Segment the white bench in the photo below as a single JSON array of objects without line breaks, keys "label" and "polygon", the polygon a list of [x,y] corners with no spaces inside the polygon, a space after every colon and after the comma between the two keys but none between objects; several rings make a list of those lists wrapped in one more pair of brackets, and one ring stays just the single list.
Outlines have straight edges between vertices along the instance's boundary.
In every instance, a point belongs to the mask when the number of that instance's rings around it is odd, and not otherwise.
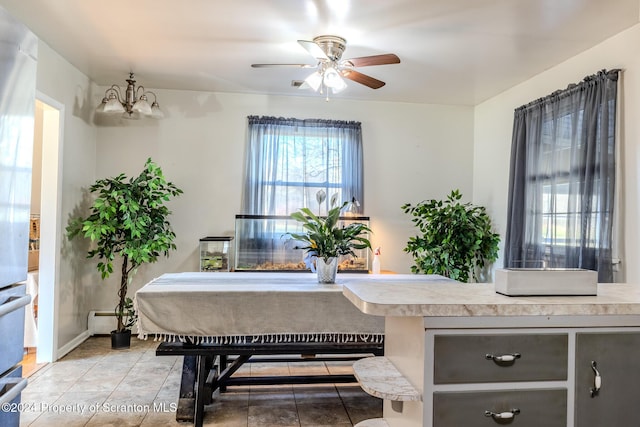
[{"label": "white bench", "polygon": [[362,389],[370,395],[384,399],[394,401],[421,401],[422,397],[420,392],[401,374],[389,359],[383,356],[371,357],[358,360],[353,365],[354,374]]},{"label": "white bench", "polygon": [[382,418],[378,418],[374,419],[371,419],[362,421],[355,425],[354,427],[389,427],[387,422]]},{"label": "white bench", "polygon": [[[402,402],[407,401],[422,401],[422,395],[397,369],[389,359],[383,356],[363,358],[353,363],[353,367],[354,375],[364,391],[373,396],[391,401],[392,409],[398,412],[402,412]],[[388,427],[388,424],[384,418],[364,420],[354,427]]]}]

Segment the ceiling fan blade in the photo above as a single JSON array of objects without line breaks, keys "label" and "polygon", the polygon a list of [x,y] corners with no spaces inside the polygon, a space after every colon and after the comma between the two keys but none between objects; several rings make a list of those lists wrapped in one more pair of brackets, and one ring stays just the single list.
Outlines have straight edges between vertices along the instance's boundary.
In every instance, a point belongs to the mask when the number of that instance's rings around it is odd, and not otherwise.
[{"label": "ceiling fan blade", "polygon": [[288,67],[307,68],[316,68],[317,64],[314,65],[310,64],[251,64],[251,67],[256,68],[280,67]]},{"label": "ceiling fan blade", "polygon": [[388,53],[390,54],[385,54],[369,56],[361,57],[346,59],[345,62],[349,62],[355,67],[371,66],[378,65],[393,64],[400,63],[399,57],[394,54]]},{"label": "ceiling fan blade", "polygon": [[321,48],[319,45],[312,41],[298,40],[298,43],[304,48],[315,58],[319,60],[327,60],[329,59],[325,52]]},{"label": "ceiling fan blade", "polygon": [[372,77],[351,69],[346,69],[341,71],[341,75],[346,78],[369,87],[373,89],[378,89],[385,85],[385,82],[379,80]]}]

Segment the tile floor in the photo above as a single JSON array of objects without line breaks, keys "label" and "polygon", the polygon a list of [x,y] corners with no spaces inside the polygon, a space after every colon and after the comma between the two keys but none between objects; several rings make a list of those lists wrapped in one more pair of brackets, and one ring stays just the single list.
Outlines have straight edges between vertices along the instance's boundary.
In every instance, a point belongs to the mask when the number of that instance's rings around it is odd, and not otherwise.
[{"label": "tile floor", "polygon": [[[58,362],[44,366],[29,378],[29,384],[22,394],[23,409],[20,426],[40,427],[113,426],[123,427],[146,426],[188,426],[192,424],[176,422],[174,410],[179,387],[182,361],[181,357],[155,357],[157,342],[132,339],[132,348],[125,350],[111,350],[109,337],[92,337]],[[364,393],[357,384],[322,385],[296,385],[231,387],[228,392],[215,396],[213,404],[206,407],[204,425],[232,427],[277,426],[320,427],[327,426],[351,426],[365,419],[382,417],[382,401]],[[241,368],[239,374],[264,374],[273,375],[294,374],[351,373],[350,362],[326,362],[311,361],[292,363],[252,363]]]}]

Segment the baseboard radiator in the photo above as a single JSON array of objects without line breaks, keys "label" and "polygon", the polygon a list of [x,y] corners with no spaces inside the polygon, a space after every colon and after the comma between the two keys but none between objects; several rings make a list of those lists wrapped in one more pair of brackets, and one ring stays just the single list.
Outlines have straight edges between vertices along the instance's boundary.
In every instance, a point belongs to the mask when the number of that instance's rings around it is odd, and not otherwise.
[{"label": "baseboard radiator", "polygon": [[115,315],[113,311],[90,311],[88,317],[88,330],[90,336],[99,335],[110,335],[111,331],[115,330],[117,326],[117,321]]},{"label": "baseboard radiator", "polygon": [[[117,320],[113,311],[90,311],[88,317],[88,328],[89,336],[99,335],[110,335],[111,331],[115,330],[117,326]],[[132,328],[132,335],[138,335],[137,325],[136,323]]]}]

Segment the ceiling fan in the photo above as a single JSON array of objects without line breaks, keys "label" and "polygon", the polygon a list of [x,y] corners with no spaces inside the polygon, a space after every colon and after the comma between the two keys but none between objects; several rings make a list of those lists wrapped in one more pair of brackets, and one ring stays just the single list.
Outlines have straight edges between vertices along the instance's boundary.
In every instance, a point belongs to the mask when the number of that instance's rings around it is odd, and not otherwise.
[{"label": "ceiling fan", "polygon": [[313,38],[313,41],[298,40],[299,44],[309,52],[318,61],[315,65],[305,64],[251,64],[253,68],[276,67],[316,68],[317,70],[305,79],[299,88],[311,88],[316,91],[322,92],[323,88],[332,89],[333,93],[337,93],[347,87],[343,77],[374,89],[378,89],[385,85],[385,82],[354,70],[359,67],[400,63],[400,59],[392,53],[346,59],[342,59],[342,55],[346,47],[346,40],[342,37],[331,35],[324,35]]}]

